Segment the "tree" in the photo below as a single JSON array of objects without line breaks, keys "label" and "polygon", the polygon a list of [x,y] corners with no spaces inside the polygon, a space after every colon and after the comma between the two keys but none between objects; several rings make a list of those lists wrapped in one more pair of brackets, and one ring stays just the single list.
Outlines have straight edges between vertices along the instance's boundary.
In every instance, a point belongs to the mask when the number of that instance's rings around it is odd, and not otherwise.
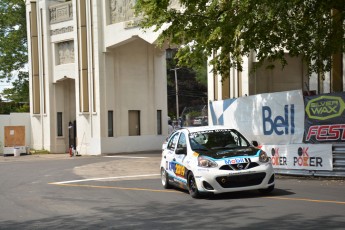
[{"label": "tree", "polygon": [[21,77],[26,77],[28,80],[28,74],[26,74],[24,68],[28,61],[27,41],[26,18],[26,9],[24,0],[1,0],[0,3],[0,80],[3,79],[9,81],[19,74],[17,73],[22,71]]},{"label": "tree", "polygon": [[185,108],[201,106],[207,104],[207,63],[205,58],[203,65],[199,66],[192,66],[192,68],[186,68],[177,66],[175,61],[176,49],[169,50],[171,58],[167,58],[167,80],[168,102],[168,115],[172,118],[176,118],[176,92],[175,69],[176,67],[177,81],[178,87],[179,107],[180,115],[185,109]]},{"label": "tree", "polygon": [[[181,68],[177,70],[178,80],[178,87],[179,107],[180,115],[186,107],[194,107],[198,106],[207,105],[207,85],[197,80],[198,74],[197,72],[187,68]],[[176,99],[175,94],[176,96],[175,84],[174,71],[169,69],[167,78],[168,82],[167,86],[168,96],[168,113],[171,118],[176,117]]]},{"label": "tree", "polygon": [[11,88],[4,89],[1,95],[5,98],[11,101],[19,103],[24,103],[29,104],[29,89],[28,72],[21,71],[17,74],[17,78],[12,82],[13,87]]},{"label": "tree", "polygon": [[288,49],[290,56],[302,56],[308,64],[310,74],[330,71],[332,66],[331,56],[344,50],[344,13],[345,7],[344,0],[279,0],[275,1],[269,0],[179,0],[181,9],[171,7],[169,0],[137,0],[136,13],[144,15],[141,24],[143,29],[151,28],[161,32],[158,42],[162,44],[168,41],[171,44],[176,44],[181,46],[177,54],[179,65],[193,65],[202,62],[202,57],[211,57],[210,65],[212,63],[215,72],[224,77],[228,77],[231,66],[242,71],[243,57],[248,55],[255,50],[260,65],[266,60],[280,60],[283,67],[286,63],[284,52]]}]

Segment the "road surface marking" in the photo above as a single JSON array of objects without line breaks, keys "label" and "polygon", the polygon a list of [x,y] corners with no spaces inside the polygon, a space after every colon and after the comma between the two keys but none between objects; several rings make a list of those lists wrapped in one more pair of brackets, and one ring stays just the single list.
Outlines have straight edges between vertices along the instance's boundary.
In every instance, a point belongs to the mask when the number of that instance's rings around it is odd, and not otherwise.
[{"label": "road surface marking", "polygon": [[[159,192],[172,193],[183,193],[183,192],[176,190],[159,190],[155,189],[137,188],[120,187],[108,186],[87,185],[73,184],[74,183],[90,181],[97,181],[115,179],[119,179],[134,178],[143,177],[158,176],[161,174],[145,174],[147,175],[143,175],[121,176],[116,177],[96,178],[92,178],[88,179],[76,180],[57,182],[52,182],[48,184],[55,185],[65,186],[76,187],[85,187],[94,188],[115,189],[122,190],[143,191]],[[262,197],[268,199],[284,200],[297,201],[301,201],[319,203],[331,203],[336,204],[345,205],[345,202],[341,201],[325,200],[321,200],[302,198],[296,198],[276,197],[271,196],[267,197]]]},{"label": "road surface marking", "polygon": [[183,192],[176,190],[160,190],[154,189],[136,188],[121,187],[109,186],[105,186],[89,185],[71,184],[61,184],[51,183],[49,184],[61,186],[76,187],[83,187],[96,188],[113,189],[124,190],[141,191],[159,192],[172,193],[183,193]]},{"label": "road surface marking", "polygon": [[340,201],[324,200],[307,199],[305,198],[294,198],[278,197],[263,197],[265,198],[272,199],[283,200],[287,200],[304,201],[308,202],[325,203],[329,203],[340,204],[345,205],[345,202]]},{"label": "road surface marking", "polygon": [[145,159],[150,157],[139,157],[125,156],[105,156],[103,157],[112,158],[117,158],[132,159]]},{"label": "road surface marking", "polygon": [[64,184],[68,184],[81,182],[90,181],[99,181],[103,180],[120,179],[132,178],[143,177],[158,176],[161,174],[148,174],[144,175],[140,175],[124,176],[113,177],[97,178],[84,179],[78,180],[65,181],[59,182],[53,182],[48,184],[57,184],[55,185]]}]

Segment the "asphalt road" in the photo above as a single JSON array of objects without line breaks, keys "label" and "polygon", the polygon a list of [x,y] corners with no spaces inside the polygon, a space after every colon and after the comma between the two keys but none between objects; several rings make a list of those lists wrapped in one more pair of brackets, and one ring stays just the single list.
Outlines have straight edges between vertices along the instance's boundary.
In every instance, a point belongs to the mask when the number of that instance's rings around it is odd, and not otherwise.
[{"label": "asphalt road", "polygon": [[159,179],[159,169],[160,153],[154,153],[124,155],[122,156],[70,157],[66,155],[51,155],[11,157],[0,157],[0,229],[269,229],[345,229],[345,184],[344,180],[317,178],[285,177],[279,176],[276,181],[276,189],[270,196],[262,196],[256,191],[233,193],[218,195],[203,199],[193,199],[184,191],[174,189],[164,190]]}]

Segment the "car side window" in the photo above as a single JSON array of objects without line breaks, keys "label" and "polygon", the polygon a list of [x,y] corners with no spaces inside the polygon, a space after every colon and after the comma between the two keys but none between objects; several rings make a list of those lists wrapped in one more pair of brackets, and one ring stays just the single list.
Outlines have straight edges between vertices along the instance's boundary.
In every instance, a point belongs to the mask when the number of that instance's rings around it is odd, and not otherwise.
[{"label": "car side window", "polygon": [[183,133],[181,133],[178,143],[177,148],[183,148],[187,147],[185,134]]},{"label": "car side window", "polygon": [[178,132],[174,134],[171,138],[168,144],[167,148],[170,150],[174,150],[176,146],[178,139],[179,132],[178,134]]}]

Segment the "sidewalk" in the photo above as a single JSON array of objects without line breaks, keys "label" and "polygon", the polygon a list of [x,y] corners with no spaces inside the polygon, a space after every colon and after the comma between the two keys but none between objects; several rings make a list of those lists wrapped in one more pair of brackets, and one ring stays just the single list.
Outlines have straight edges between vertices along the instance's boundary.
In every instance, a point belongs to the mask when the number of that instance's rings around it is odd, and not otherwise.
[{"label": "sidewalk", "polygon": [[0,155],[0,162],[4,162],[23,161],[37,160],[52,159],[64,159],[71,158],[68,153],[63,153],[65,154],[23,154],[20,156],[9,155],[3,156],[5,155]]},{"label": "sidewalk", "polygon": [[121,180],[125,178],[128,180],[138,179],[138,175],[145,176],[145,178],[158,178],[160,171],[161,151],[148,151],[146,152],[140,152],[120,153],[114,154],[92,155],[75,156],[71,157],[68,153],[60,154],[35,154],[16,156],[11,155],[5,156],[0,155],[0,164],[4,164],[12,162],[28,162],[33,161],[56,160],[74,160],[90,158],[98,159],[96,158],[107,158],[108,160],[100,162],[96,160],[94,163],[90,162],[84,165],[82,165],[73,168],[73,173],[83,178],[112,178],[116,180]]},{"label": "sidewalk", "polygon": [[84,157],[105,157],[105,156],[109,157],[114,156],[112,157],[121,156],[132,156],[132,157],[136,156],[140,157],[153,156],[161,157],[161,151],[159,150],[153,150],[153,151],[131,152],[117,153],[113,153],[97,155],[79,155],[71,157],[70,157],[69,153],[48,153],[26,154],[22,154],[19,156],[14,156],[14,154],[5,155],[1,154],[0,155],[0,162],[22,161],[52,159],[66,159]]}]

